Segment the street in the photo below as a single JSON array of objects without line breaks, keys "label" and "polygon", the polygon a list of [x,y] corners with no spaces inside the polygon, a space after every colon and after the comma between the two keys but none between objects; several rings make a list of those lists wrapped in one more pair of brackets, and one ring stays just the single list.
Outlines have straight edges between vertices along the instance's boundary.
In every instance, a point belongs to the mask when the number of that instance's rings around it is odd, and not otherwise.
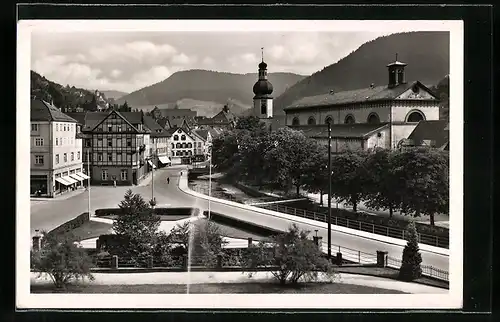
[{"label": "street", "polygon": [[[81,194],[65,200],[53,200],[35,204],[31,208],[31,231],[33,235],[35,229],[49,230],[82,213],[87,211],[87,192]],[[179,189],[178,184],[180,171],[185,171],[185,166],[155,170],[154,176],[154,191],[158,206],[165,205],[174,206],[208,208],[208,201],[187,194]],[[336,231],[332,231],[332,243],[341,246],[373,254],[378,250],[387,251],[391,257],[401,259],[403,247]],[[281,230],[285,230],[290,226],[291,222],[285,219],[212,201],[211,206],[212,211],[235,217],[248,222]],[[144,186],[128,187],[91,187],[91,209],[117,207],[127,189],[131,189],[135,193],[140,193],[146,201],[151,199],[151,183]],[[443,270],[449,270],[449,260],[448,256],[438,254],[421,250],[423,265],[430,265]],[[323,237],[323,241],[327,241],[327,229],[316,226],[300,223],[296,224],[302,229],[306,229],[314,233],[314,229],[318,229],[318,236]],[[170,177],[170,184],[166,183],[166,177]],[[332,248],[333,253],[337,251]]]}]

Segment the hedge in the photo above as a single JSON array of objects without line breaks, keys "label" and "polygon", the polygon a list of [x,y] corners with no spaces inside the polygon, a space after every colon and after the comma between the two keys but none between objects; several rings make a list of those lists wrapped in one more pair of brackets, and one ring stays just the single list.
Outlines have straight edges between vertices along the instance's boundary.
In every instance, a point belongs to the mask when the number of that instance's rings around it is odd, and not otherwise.
[{"label": "hedge", "polygon": [[[155,208],[154,210],[157,215],[162,216],[177,215],[194,216],[198,216],[200,212],[200,208],[185,207],[187,208]],[[120,208],[105,208],[103,209],[98,209],[94,212],[96,217],[111,216],[118,216],[123,214],[123,210]]]}]

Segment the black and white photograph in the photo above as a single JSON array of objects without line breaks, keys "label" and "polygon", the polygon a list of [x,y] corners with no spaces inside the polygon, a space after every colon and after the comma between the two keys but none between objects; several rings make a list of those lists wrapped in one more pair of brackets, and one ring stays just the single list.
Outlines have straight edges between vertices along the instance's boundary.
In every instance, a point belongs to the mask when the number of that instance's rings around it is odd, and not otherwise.
[{"label": "black and white photograph", "polygon": [[17,169],[16,296],[18,308],[124,309],[129,308],[461,308],[463,285],[463,24],[459,21],[434,21],[176,20],[20,20],[18,24],[17,99]]}]

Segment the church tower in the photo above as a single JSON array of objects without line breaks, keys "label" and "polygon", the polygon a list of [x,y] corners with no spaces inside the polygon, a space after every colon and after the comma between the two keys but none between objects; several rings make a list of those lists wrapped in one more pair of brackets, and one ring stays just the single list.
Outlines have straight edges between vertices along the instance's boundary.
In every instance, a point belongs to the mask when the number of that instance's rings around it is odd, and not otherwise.
[{"label": "church tower", "polygon": [[263,56],[263,47],[262,50],[262,62],[258,65],[259,69],[259,74],[257,82],[253,85],[253,92],[255,95],[253,98],[254,107],[253,105],[254,115],[258,117],[263,121],[268,120],[267,122],[271,122],[273,115],[273,98],[272,96],[273,88],[272,84],[268,81],[267,76],[267,65],[264,61]]},{"label": "church tower", "polygon": [[389,74],[389,79],[388,88],[392,88],[396,87],[401,84],[406,84],[405,72],[405,68],[407,64],[402,62],[398,61],[398,54],[396,54],[396,60],[392,63],[388,65],[387,66]]}]

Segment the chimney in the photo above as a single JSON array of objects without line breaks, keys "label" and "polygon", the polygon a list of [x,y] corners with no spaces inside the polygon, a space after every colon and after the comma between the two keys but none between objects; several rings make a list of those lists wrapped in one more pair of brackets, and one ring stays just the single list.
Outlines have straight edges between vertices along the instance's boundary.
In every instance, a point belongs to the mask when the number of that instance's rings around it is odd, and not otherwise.
[{"label": "chimney", "polygon": [[375,88],[374,87],[374,83],[371,83],[370,86],[371,89]]},{"label": "chimney", "polygon": [[334,90],[333,89],[329,91],[329,94],[332,95],[334,94]]}]

